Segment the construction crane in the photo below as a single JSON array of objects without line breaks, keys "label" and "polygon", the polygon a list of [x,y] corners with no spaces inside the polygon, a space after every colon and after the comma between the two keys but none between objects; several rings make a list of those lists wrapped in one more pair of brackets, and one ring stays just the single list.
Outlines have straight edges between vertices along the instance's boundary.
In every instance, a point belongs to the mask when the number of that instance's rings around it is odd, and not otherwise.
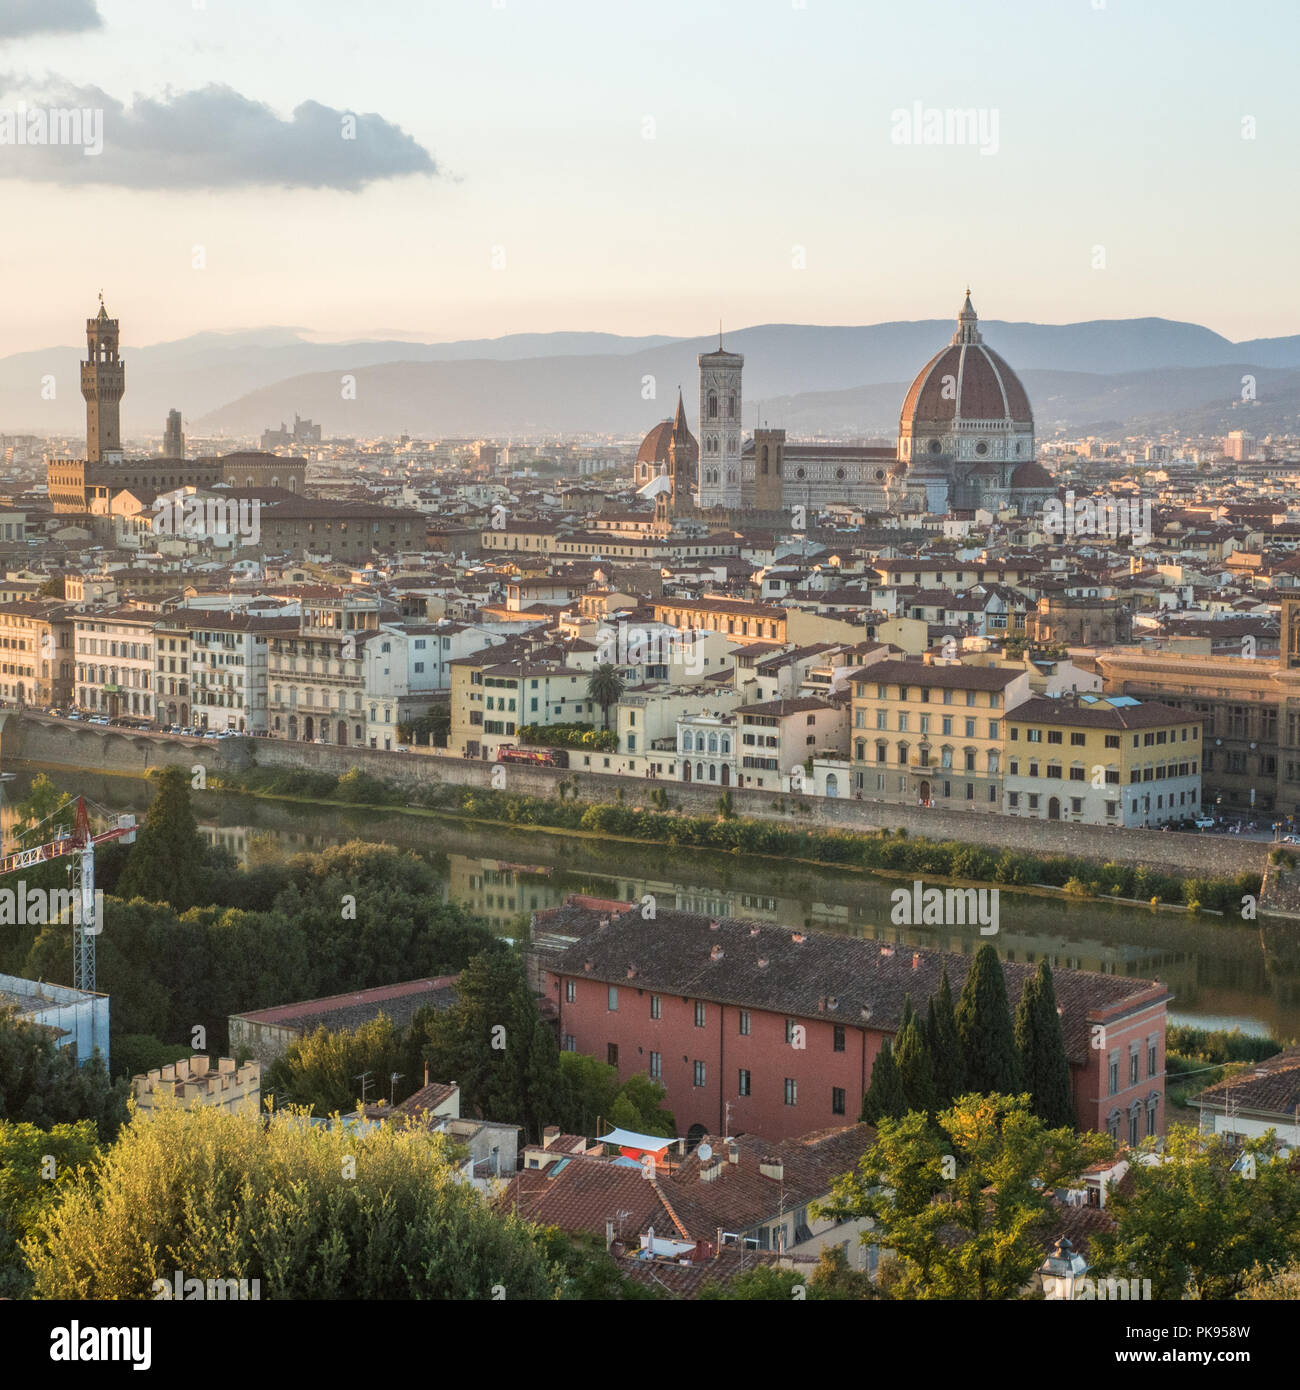
[{"label": "construction crane", "polygon": [[78,797],[72,828],[39,845],[3,856],[0,860],[0,876],[62,858],[71,857],[70,869],[74,899],[73,924],[73,988],[94,992],[96,987],[95,938],[103,926],[97,921],[94,879],[94,851],[96,846],[111,841],[134,842],[137,828],[134,814],[118,815],[116,827],[98,834],[92,832],[84,797]]}]

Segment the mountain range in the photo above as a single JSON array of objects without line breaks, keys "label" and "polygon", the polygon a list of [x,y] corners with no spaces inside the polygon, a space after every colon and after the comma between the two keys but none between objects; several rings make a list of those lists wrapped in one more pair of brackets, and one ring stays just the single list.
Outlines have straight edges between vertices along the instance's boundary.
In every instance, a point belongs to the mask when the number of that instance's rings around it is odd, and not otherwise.
[{"label": "mountain range", "polygon": [[[124,436],[159,436],[168,408],[181,408],[188,433],[250,436],[299,414],[322,423],[326,436],[366,437],[403,431],[417,435],[518,437],[560,433],[635,436],[672,412],[680,384],[693,429],[696,415],[696,354],[716,349],[717,338],[626,337],[599,333],[528,334],[431,344],[384,340],[321,344],[299,329],[274,327],[235,333],[204,332],[173,342],[123,349],[128,384],[122,407]],[[1235,343],[1197,324],[1146,318],[1053,325],[982,320],[983,339],[1015,368],[1029,393],[1040,435],[1094,433],[1300,431],[1300,335]],[[859,326],[767,324],[726,333],[725,346],[745,355],[745,428],[762,421],[801,436],[823,433],[892,437],[911,376],[952,337],[951,320],[927,320]],[[78,432],[84,424],[76,347],[59,347],[0,357],[0,433]],[[1255,400],[1242,404],[1243,377],[1252,377]],[[42,382],[53,378],[54,399],[43,399]]]}]

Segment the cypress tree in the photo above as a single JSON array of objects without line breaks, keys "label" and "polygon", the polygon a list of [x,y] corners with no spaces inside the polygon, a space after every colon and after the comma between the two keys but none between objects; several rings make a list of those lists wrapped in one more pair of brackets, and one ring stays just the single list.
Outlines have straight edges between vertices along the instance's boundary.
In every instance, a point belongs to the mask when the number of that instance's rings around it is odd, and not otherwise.
[{"label": "cypress tree", "polygon": [[936,1101],[940,1108],[947,1106],[966,1089],[964,1062],[955,1018],[953,1001],[947,971],[944,965],[938,990],[928,1003],[927,1032],[936,1090]]},{"label": "cypress tree", "polygon": [[180,913],[201,902],[206,875],[207,846],[199,832],[190,802],[190,782],[181,767],[169,766],[158,775],[156,792],[117,885],[117,896],[126,899],[141,897],[152,902],[167,902]]},{"label": "cypress tree", "polygon": [[1035,974],[1026,983],[1021,995],[1015,1022],[1015,1041],[1021,1063],[1025,1086],[1030,1095],[1033,1112],[1049,1127],[1075,1127],[1076,1119],[1071,1094],[1070,1078],[1051,972],[1046,961],[1041,961]]},{"label": "cypress tree", "polygon": [[955,1011],[956,1022],[965,1068],[964,1086],[967,1090],[984,1094],[997,1093],[1015,1096],[1023,1090],[1023,1082],[1002,967],[993,946],[986,942],[976,952]]},{"label": "cypress tree", "polygon": [[906,1113],[905,1099],[890,1040],[885,1039],[873,1065],[869,1087],[863,1099],[859,1120],[874,1125],[884,1118],[898,1118]]},{"label": "cypress tree", "polygon": [[931,1116],[937,1109],[937,1098],[932,1061],[924,1030],[917,1016],[913,1015],[897,1036],[895,1054],[895,1061],[907,1112],[918,1111]]}]

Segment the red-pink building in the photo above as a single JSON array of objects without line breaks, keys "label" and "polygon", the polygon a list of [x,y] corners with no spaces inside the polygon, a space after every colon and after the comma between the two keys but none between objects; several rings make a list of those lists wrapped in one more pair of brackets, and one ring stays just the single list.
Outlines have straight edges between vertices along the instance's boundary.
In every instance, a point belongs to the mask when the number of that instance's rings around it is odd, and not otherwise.
[{"label": "red-pink building", "polygon": [[[856,1120],[881,1042],[896,1033],[906,996],[922,1015],[946,965],[954,1000],[962,989],[971,957],[665,910],[647,921],[636,907],[622,913],[569,907],[537,914],[535,937],[551,943],[539,961],[549,1013],[557,1019],[561,1047],[601,1058],[616,1066],[622,1079],[640,1071],[663,1083],[681,1134],[757,1132],[776,1140]],[[1127,1142],[1164,1130],[1165,1007],[1172,996],[1159,982],[1059,969],[1053,975],[1080,1128],[1108,1131]],[[1004,962],[1008,996],[1013,1010],[1034,966]]]}]

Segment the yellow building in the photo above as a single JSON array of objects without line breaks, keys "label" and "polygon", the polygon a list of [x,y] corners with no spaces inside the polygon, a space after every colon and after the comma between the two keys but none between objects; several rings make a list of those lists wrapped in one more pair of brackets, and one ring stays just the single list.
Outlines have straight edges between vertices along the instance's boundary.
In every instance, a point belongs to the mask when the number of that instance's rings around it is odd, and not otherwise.
[{"label": "yellow building", "polygon": [[5,700],[44,708],[69,704],[73,695],[74,654],[73,649],[74,625],[72,611],[65,603],[44,599],[0,603],[0,694]]},{"label": "yellow building", "polygon": [[1201,718],[1155,702],[1141,703],[1130,698],[1083,695],[1076,699],[1036,697],[1016,706],[1007,717],[1005,808],[1008,815],[1124,827],[1152,827],[1196,816],[1201,808]]},{"label": "yellow building", "polygon": [[874,664],[853,683],[851,753],[854,792],[865,798],[897,803],[957,807],[995,813],[1001,812],[1006,714],[1030,696],[1028,672],[957,664],[886,660]]},{"label": "yellow building", "polygon": [[762,640],[783,642],[787,640],[786,613],[784,608],[742,600],[717,597],[705,597],[698,600],[656,600],[654,604],[654,620],[684,631],[698,629],[718,632],[742,641]]}]

